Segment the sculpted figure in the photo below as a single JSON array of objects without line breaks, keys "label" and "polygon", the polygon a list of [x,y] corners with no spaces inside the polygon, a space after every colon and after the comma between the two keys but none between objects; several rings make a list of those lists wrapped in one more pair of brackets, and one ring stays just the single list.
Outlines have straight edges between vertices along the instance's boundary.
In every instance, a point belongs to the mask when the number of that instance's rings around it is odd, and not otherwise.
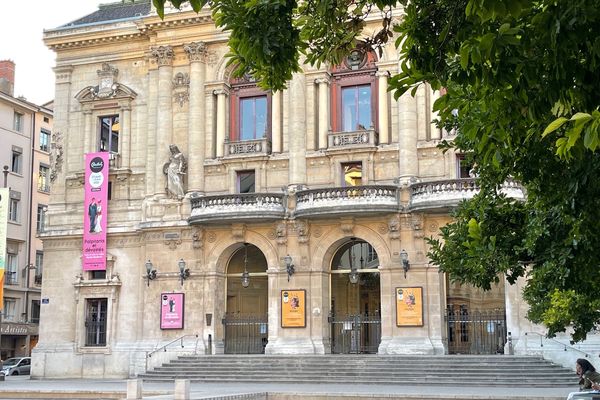
[{"label": "sculpted figure", "polygon": [[182,199],[185,194],[183,183],[183,178],[187,170],[187,163],[183,154],[176,145],[172,144],[169,146],[170,154],[169,162],[164,164],[163,171],[167,177],[166,191],[170,198]]}]

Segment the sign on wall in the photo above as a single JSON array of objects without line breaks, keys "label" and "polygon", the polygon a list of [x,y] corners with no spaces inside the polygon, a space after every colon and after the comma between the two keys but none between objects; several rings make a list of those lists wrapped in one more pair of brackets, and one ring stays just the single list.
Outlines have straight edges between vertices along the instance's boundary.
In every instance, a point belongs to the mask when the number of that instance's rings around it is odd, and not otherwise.
[{"label": "sign on wall", "polygon": [[84,202],[84,210],[83,257],[83,271],[106,270],[106,247],[107,242],[106,238],[107,216],[108,189],[109,167],[109,152],[98,152],[85,154],[85,180],[84,187],[85,193]]},{"label": "sign on wall", "polygon": [[3,310],[3,292],[5,275],[6,257],[7,223],[8,219],[9,197],[10,192],[8,188],[0,188],[0,310]]},{"label": "sign on wall", "polygon": [[160,328],[163,329],[184,329],[184,293],[161,293],[161,306]]},{"label": "sign on wall", "polygon": [[302,289],[303,290],[281,290],[281,328],[302,328],[306,327],[306,290]]},{"label": "sign on wall", "polygon": [[397,326],[423,326],[423,298],[422,287],[399,287],[395,289],[396,301],[396,322]]}]

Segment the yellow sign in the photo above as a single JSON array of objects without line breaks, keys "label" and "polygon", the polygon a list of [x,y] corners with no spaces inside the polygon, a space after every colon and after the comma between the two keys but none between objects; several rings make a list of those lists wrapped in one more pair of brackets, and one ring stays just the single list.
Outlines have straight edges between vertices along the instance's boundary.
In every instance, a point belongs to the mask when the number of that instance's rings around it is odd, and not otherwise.
[{"label": "yellow sign", "polygon": [[281,328],[302,328],[306,327],[306,290],[281,290]]},{"label": "yellow sign", "polygon": [[423,298],[422,287],[404,287],[395,289],[396,301],[396,316],[397,326],[423,326]]},{"label": "yellow sign", "polygon": [[8,216],[9,200],[9,195],[10,193],[8,188],[0,188],[0,310],[4,309],[3,308],[3,292],[5,272],[6,260],[6,251],[7,229]]}]

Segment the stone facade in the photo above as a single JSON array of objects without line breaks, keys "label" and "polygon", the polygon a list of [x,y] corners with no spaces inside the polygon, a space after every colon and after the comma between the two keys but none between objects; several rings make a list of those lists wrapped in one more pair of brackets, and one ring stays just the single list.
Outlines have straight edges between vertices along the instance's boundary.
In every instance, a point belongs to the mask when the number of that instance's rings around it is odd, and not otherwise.
[{"label": "stone facade", "polygon": [[[226,63],[226,36],[212,25],[209,10],[172,12],[162,20],[152,13],[90,24],[72,25],[45,31],[45,43],[57,53],[54,131],[60,132],[60,168],[56,168],[48,214],[48,231],[44,238],[46,263],[42,296],[50,301],[43,306],[40,341],[34,352],[33,375],[39,377],[124,377],[137,374],[149,366],[146,353],[184,335],[193,352],[203,354],[227,351],[224,321],[229,314],[248,308],[267,315],[264,352],[271,354],[325,354],[332,351],[331,321],[333,292],[333,260],[344,245],[358,241],[368,243],[377,254],[378,298],[372,312],[380,316],[380,338],[375,350],[382,354],[442,354],[448,351],[444,317],[448,288],[445,277],[428,261],[425,237],[434,236],[450,219],[447,211],[477,190],[476,183],[458,176],[457,157],[436,148],[439,141],[453,136],[432,126],[431,106],[437,94],[422,86],[413,98],[407,93],[397,101],[386,90],[388,77],[399,71],[398,53],[391,43],[380,56],[368,58],[372,104],[376,105],[371,125],[352,131],[335,128],[339,93],[334,90],[347,71],[336,75],[336,68],[307,66],[290,81],[286,91],[264,94],[268,108],[268,134],[243,141],[236,134],[240,123],[238,99],[256,89],[251,80],[233,79]],[[83,209],[83,153],[98,151],[98,120],[111,114],[119,118],[119,146],[111,156],[111,196],[108,206],[108,266],[105,277],[82,272],[81,257]],[[397,287],[423,288],[423,326],[399,327],[396,322]],[[183,200],[167,196],[164,169],[171,144],[176,144],[187,159],[186,194]],[[304,328],[282,328],[280,293],[294,289],[306,289],[306,322]],[[160,297],[165,292],[185,292],[185,328],[178,330],[160,330]],[[86,304],[95,299],[106,299],[105,341],[89,346]],[[347,165],[360,165],[360,186],[352,187],[345,183]],[[262,269],[249,271],[250,287],[242,290],[238,282],[248,264],[260,264]],[[237,262],[250,245],[262,260],[247,263]],[[254,181],[251,193],[240,193],[241,179],[249,172]],[[155,280],[147,277],[146,260],[157,271]],[[291,256],[295,273],[289,275],[285,256]],[[184,260],[189,273],[181,275],[177,260]],[[407,253],[410,268],[406,272],[401,255]],[[523,196],[518,187],[512,195]]]}]

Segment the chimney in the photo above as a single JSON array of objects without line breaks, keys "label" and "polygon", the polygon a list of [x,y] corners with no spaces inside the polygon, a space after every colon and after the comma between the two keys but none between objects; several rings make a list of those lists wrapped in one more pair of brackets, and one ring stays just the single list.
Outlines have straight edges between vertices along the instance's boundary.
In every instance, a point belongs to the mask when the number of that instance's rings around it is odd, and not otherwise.
[{"label": "chimney", "polygon": [[14,94],[15,68],[15,63],[11,60],[0,60],[0,91],[11,96],[15,95]]}]

